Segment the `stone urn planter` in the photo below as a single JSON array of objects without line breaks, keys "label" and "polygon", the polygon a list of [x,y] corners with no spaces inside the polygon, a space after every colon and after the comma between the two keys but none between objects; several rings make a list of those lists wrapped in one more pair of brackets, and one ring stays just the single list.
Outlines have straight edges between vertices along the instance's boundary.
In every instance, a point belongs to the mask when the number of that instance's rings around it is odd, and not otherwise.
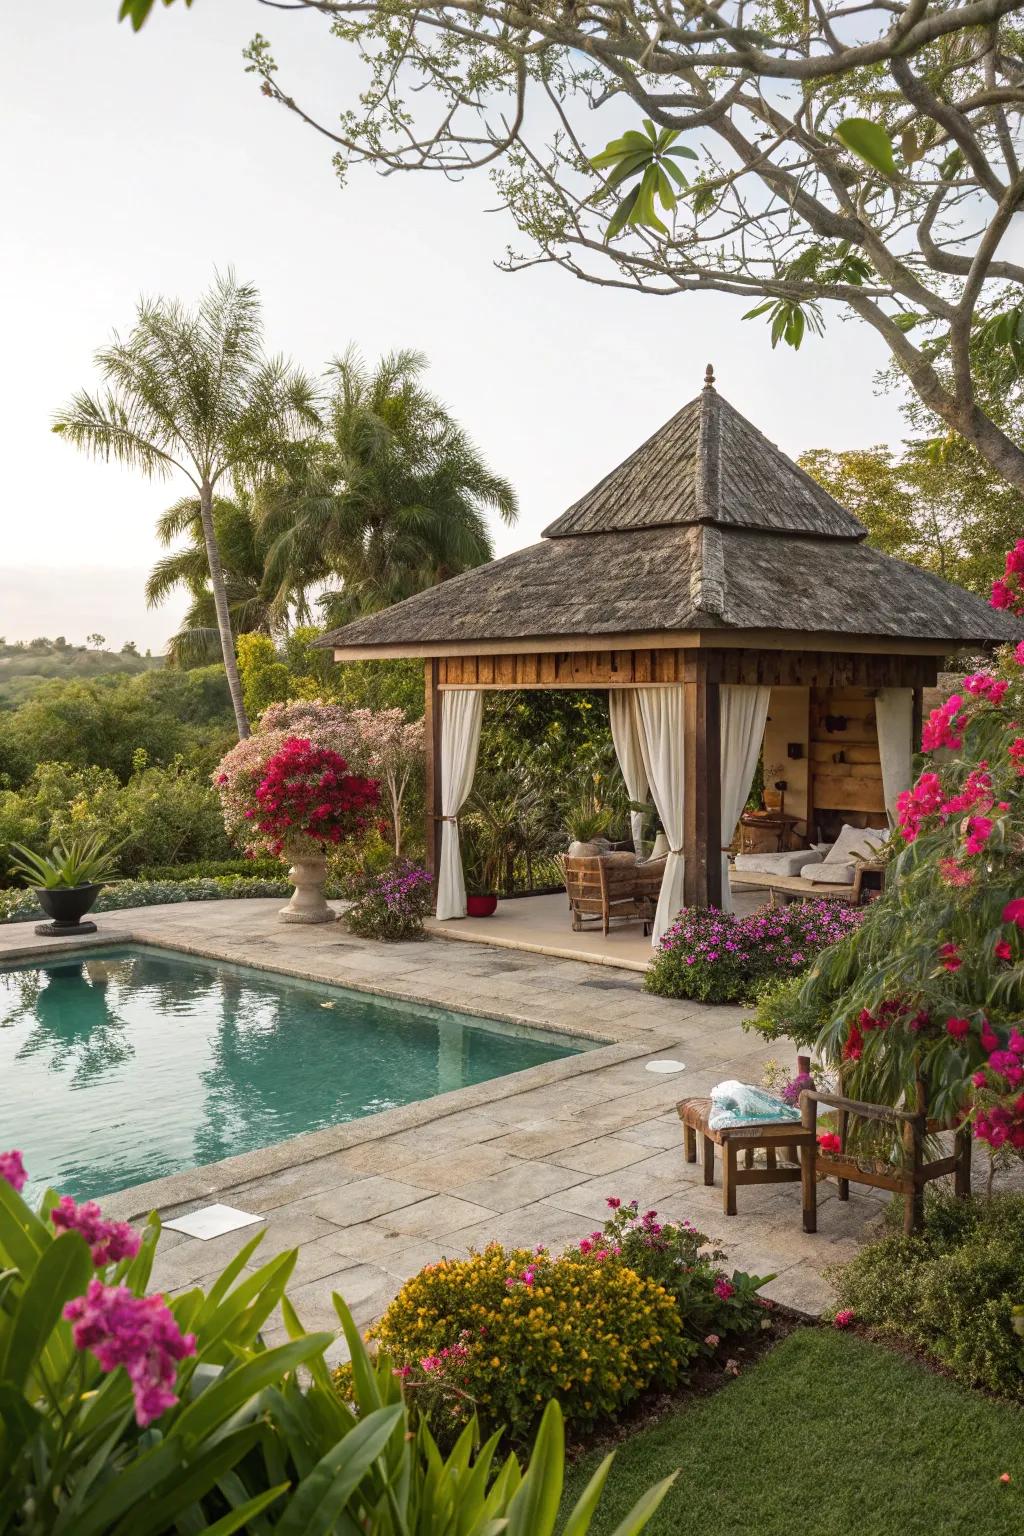
[{"label": "stone urn planter", "polygon": [[53,921],[36,925],[36,933],[47,936],[57,936],[92,933],[96,931],[96,923],[80,921],[94,904],[103,888],[102,883],[86,882],[75,886],[55,887],[33,887],[34,893],[43,910]]},{"label": "stone urn planter", "polygon": [[336,915],[327,902],[324,895],[324,887],[326,879],[326,858],[321,855],[308,855],[301,857],[295,857],[288,871],[288,877],[295,889],[287,905],[280,910],[279,916],[283,922],[309,924],[332,922]]}]

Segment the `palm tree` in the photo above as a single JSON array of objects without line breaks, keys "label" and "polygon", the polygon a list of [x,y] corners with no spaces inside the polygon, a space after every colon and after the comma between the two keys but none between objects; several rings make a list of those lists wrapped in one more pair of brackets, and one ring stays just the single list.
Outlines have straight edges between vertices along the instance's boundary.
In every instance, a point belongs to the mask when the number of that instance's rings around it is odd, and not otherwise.
[{"label": "palm tree", "polygon": [[427,360],[414,350],[387,354],[371,371],[352,348],[329,368],[333,389],[324,441],[300,444],[283,474],[260,490],[257,498],[271,539],[267,573],[277,586],[293,590],[300,573],[306,587],[340,577],[343,585],[319,598],[326,621],[333,624],[383,607],[492,558],[493,548],[485,513],[494,509],[508,525],[517,519],[517,499],[509,482],[491,471],[475,447],[441,402],[419,382]]},{"label": "palm tree", "polygon": [[249,734],[233,642],[229,604],[213,512],[218,485],[257,474],[278,459],[284,443],[318,420],[310,381],[282,358],[264,355],[260,299],[254,285],[238,283],[231,270],[217,277],[194,311],[172,299],[140,300],[132,332],[123,341],[118,334],[95,357],[104,383],[101,393],[80,392],[55,416],[53,429],[92,455],[136,467],[149,477],[170,477],[176,470],[189,481],[197,499],[216,625],[240,738]]},{"label": "palm tree", "polygon": [[[212,512],[233,635],[256,632],[276,637],[286,632],[292,616],[299,623],[309,623],[310,615],[303,591],[273,586],[266,577],[266,541],[261,524],[253,510],[252,497],[242,489],[232,498],[214,496]],[[219,637],[198,497],[184,497],[162,514],[155,529],[160,543],[168,549],[184,534],[189,541],[159,560],[150,572],[145,590],[148,607],[159,606],[175,588],[183,587],[191,599],[180,630],[169,640],[168,657],[172,662],[185,666],[211,660],[219,648]]]}]

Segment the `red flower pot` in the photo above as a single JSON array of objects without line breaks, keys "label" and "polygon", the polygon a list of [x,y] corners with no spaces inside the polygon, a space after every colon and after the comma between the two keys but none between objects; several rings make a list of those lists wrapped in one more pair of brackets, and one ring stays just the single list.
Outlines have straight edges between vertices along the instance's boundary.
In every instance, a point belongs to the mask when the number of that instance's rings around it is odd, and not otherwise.
[{"label": "red flower pot", "polygon": [[495,912],[499,898],[495,895],[467,895],[467,915],[471,917],[488,917]]}]

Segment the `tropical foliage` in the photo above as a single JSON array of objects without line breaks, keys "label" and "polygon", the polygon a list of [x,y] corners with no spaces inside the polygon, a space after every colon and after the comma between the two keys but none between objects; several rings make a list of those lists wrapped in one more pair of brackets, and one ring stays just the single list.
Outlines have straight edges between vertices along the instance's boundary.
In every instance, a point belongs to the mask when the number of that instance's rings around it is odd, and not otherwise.
[{"label": "tropical foliage", "polygon": [[[37,1213],[20,1198],[26,1175],[20,1152],[0,1153],[0,1263],[3,1267],[3,1305],[0,1309],[0,1528],[36,1536],[227,1536],[237,1531],[323,1536],[350,1530],[378,1536],[482,1536],[501,1529],[514,1536],[586,1536],[612,1461],[605,1460],[564,1524],[558,1521],[564,1469],[564,1437],[558,1404],[547,1404],[525,1472],[514,1455],[498,1464],[496,1435],[481,1447],[475,1422],[469,1422],[445,1458],[424,1423],[411,1424],[400,1382],[386,1357],[374,1364],[341,1297],[333,1299],[352,1359],[352,1406],[334,1391],[322,1356],[334,1333],[307,1333],[284,1290],[298,1258],[292,1250],[259,1265],[255,1258],[262,1232],[243,1246],[206,1293],[195,1287],[170,1300],[146,1293],[161,1229],[154,1215],[143,1232],[104,1218],[98,1206],[47,1193]],[[620,1529],[623,1536],[642,1530],[672,1482],[670,1477],[641,1499]],[[278,1308],[287,1326],[287,1340],[269,1346],[262,1332]]]},{"label": "tropical foliage", "polygon": [[115,332],[110,344],[95,355],[103,386],[99,392],[80,391],[55,417],[53,429],[89,454],[122,463],[154,478],[184,477],[198,503],[198,512],[220,645],[239,736],[246,737],[249,728],[237,669],[227,591],[213,510],[217,490],[261,474],[280,457],[287,443],[318,421],[312,382],[283,359],[265,355],[259,297],[253,285],[239,283],[231,271],[219,276],[194,310],[164,298],[139,301],[134,326],[124,340]]}]

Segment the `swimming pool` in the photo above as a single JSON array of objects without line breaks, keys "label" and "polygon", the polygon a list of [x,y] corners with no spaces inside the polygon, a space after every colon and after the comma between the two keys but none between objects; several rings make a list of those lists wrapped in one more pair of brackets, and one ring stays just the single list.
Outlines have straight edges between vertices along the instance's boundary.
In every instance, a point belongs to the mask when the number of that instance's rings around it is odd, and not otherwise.
[{"label": "swimming pool", "polygon": [[122,947],[0,970],[0,1148],[20,1147],[29,1173],[28,1197],[36,1198],[48,1184],[78,1199],[112,1193],[125,1187],[577,1053],[592,1042],[160,950]]}]

